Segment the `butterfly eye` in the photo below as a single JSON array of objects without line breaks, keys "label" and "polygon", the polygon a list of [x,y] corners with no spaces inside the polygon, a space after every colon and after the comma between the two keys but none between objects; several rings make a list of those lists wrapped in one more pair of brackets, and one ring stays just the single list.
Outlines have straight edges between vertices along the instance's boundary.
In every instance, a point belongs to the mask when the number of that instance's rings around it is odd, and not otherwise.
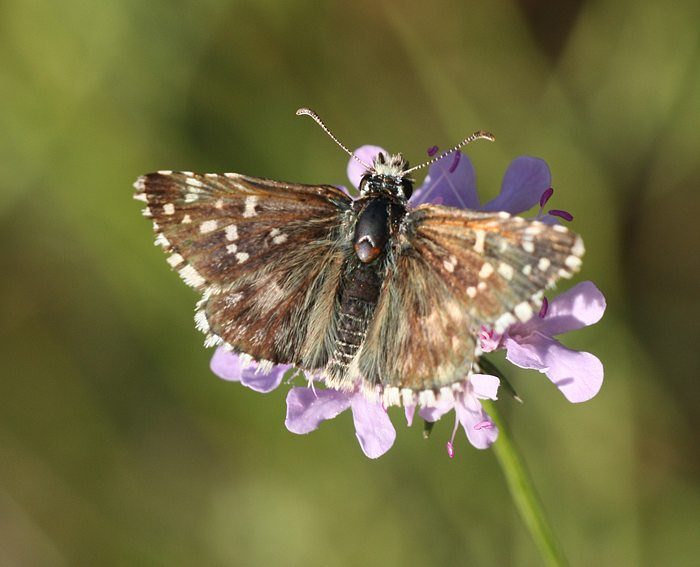
[{"label": "butterfly eye", "polygon": [[365,193],[367,189],[366,186],[369,180],[370,176],[368,173],[361,178],[360,183],[358,188],[360,192],[361,193]]},{"label": "butterfly eye", "polygon": [[407,200],[411,197],[413,190],[412,182],[408,179],[404,177],[401,181],[401,186],[403,191],[404,197]]},{"label": "butterfly eye", "polygon": [[378,163],[383,164],[387,163],[386,162],[386,159],[384,153],[380,152],[377,155],[377,159]]}]

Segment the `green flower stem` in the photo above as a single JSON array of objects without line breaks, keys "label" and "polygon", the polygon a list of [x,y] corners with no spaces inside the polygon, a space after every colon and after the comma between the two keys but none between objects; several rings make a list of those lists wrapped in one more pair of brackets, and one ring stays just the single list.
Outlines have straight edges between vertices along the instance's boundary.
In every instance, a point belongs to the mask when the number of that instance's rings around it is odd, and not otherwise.
[{"label": "green flower stem", "polygon": [[540,501],[523,462],[495,405],[489,401],[483,400],[484,405],[491,418],[499,428],[499,437],[492,447],[503,471],[512,497],[519,514],[540,552],[545,565],[556,567],[564,567],[568,564],[560,545],[555,536],[552,528],[547,520]]}]

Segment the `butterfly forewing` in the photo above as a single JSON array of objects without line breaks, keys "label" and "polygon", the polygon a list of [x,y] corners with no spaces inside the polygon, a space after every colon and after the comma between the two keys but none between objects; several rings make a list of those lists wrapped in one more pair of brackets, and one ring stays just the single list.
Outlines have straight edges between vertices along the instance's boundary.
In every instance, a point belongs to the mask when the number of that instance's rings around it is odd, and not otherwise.
[{"label": "butterfly forewing", "polygon": [[584,248],[581,238],[561,225],[549,225],[539,221],[510,215],[504,212],[492,213],[456,209],[434,205],[424,205],[410,212],[406,220],[406,231],[409,246],[428,259],[433,269],[467,301],[468,312],[475,325],[496,325],[501,332],[512,320],[511,315],[522,321],[529,319],[541,300],[543,290],[554,285],[559,278],[570,277],[579,269]]},{"label": "butterfly forewing", "polygon": [[561,277],[569,277],[579,268],[583,247],[580,238],[563,227],[511,216],[506,213],[487,213],[430,205],[424,205],[408,212],[402,227],[403,236],[396,244],[375,316],[360,354],[359,371],[374,383],[417,390],[437,388],[463,379],[475,360],[475,337],[481,325],[494,326],[500,332],[517,320],[524,321],[532,317],[541,300],[543,291]]},{"label": "butterfly forewing", "polygon": [[168,261],[187,283],[204,293],[196,317],[198,327],[208,333],[208,344],[224,343],[257,359],[294,363],[313,368],[325,360],[324,333],[332,322],[335,293],[344,257],[351,252],[347,232],[352,223],[349,197],[335,187],[291,184],[233,174],[165,173],[148,174],[137,181],[137,197],[147,202],[146,214],[152,217],[158,234],[156,241],[170,253]]}]

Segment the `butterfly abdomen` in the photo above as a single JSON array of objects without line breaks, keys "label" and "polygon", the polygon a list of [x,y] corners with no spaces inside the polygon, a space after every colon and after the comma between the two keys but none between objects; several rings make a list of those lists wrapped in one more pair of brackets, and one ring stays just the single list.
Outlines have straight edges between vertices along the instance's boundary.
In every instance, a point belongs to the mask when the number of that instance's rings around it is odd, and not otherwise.
[{"label": "butterfly abdomen", "polygon": [[343,377],[364,340],[368,326],[374,314],[378,300],[383,280],[383,270],[380,263],[365,264],[352,257],[348,263],[348,268],[343,279],[339,293],[339,309],[337,322],[335,347],[328,364],[328,371],[331,377],[338,379]]}]

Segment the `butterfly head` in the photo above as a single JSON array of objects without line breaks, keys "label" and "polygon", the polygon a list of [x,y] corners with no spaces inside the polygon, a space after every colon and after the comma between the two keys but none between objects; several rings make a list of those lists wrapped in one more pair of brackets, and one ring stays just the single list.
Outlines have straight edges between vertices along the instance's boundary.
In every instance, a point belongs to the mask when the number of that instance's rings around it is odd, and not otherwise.
[{"label": "butterfly head", "polygon": [[375,156],[371,168],[367,170],[362,178],[359,189],[362,196],[376,195],[389,195],[406,202],[413,192],[412,180],[405,175],[409,165],[402,154],[386,155],[381,152]]}]

